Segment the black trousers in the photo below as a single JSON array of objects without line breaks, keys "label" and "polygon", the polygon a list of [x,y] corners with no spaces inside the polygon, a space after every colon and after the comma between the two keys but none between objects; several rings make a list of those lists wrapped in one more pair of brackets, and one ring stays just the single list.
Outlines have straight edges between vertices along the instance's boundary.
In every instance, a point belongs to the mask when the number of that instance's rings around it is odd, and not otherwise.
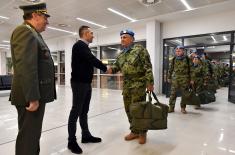
[{"label": "black trousers", "polygon": [[18,114],[18,133],[16,141],[16,144],[15,155],[39,155],[40,149],[40,140],[42,128],[42,124],[45,110],[45,103],[40,103],[40,105],[37,111],[33,112],[30,112],[26,110],[24,106],[16,106],[16,107]]},{"label": "black trousers", "polygon": [[91,135],[89,131],[88,124],[88,114],[91,96],[92,91],[91,84],[87,83],[81,83],[71,82],[72,91],[73,95],[72,107],[70,113],[68,123],[68,133],[69,135],[68,140],[71,141],[76,141],[76,136],[77,124],[78,116],[83,138],[84,137],[89,136]]}]

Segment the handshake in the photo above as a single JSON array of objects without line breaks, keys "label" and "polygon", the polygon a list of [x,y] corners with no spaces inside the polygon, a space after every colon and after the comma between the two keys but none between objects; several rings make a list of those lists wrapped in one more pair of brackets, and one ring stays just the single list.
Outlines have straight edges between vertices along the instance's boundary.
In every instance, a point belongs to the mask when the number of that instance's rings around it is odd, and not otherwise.
[{"label": "handshake", "polygon": [[108,74],[112,74],[113,72],[111,67],[109,65],[107,68],[107,71],[104,73]]}]

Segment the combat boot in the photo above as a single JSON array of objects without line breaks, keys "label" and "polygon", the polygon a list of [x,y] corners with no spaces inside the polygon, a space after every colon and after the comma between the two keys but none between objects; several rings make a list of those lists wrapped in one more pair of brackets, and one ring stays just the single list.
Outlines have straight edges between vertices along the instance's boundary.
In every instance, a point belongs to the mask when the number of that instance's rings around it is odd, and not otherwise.
[{"label": "combat boot", "polygon": [[146,143],[146,139],[147,135],[145,132],[144,134],[140,134],[139,137],[139,144],[145,144]]},{"label": "combat boot", "polygon": [[181,112],[184,114],[187,114],[187,110],[186,112],[185,108],[181,108]]},{"label": "combat boot", "polygon": [[170,106],[168,112],[169,113],[175,112],[174,111],[174,107]]},{"label": "combat boot", "polygon": [[139,137],[139,135],[131,132],[130,134],[129,132],[129,134],[125,136],[125,140],[128,141],[135,139]]}]

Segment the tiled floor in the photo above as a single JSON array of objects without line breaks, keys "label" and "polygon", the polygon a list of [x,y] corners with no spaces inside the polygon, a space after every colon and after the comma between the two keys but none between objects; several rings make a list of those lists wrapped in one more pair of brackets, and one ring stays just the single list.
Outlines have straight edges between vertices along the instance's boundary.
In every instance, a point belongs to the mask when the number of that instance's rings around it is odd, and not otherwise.
[{"label": "tiled floor", "polygon": [[[123,107],[121,92],[113,90],[104,90],[94,89],[93,92],[89,116],[89,121],[90,129],[95,136],[99,136],[103,138],[102,143],[97,144],[80,144],[80,129],[78,131],[77,136],[84,155],[170,155],[235,155],[235,104],[227,102],[227,88],[221,88],[217,94],[217,102],[208,105],[204,105],[201,110],[196,110],[191,106],[187,106],[188,114],[184,115],[180,113],[179,99],[177,101],[176,112],[169,114],[168,121],[168,129],[159,131],[148,131],[148,142],[144,145],[140,145],[137,140],[129,142],[124,141],[123,137],[129,132],[127,119]],[[52,103],[47,104],[43,127],[43,131],[41,141],[41,155],[73,155],[67,148],[67,121],[71,105],[71,89],[68,87],[58,87],[58,100]],[[8,97],[0,97],[0,155],[14,155],[15,138],[17,133],[17,117],[15,108],[8,101]],[[158,96],[160,101],[164,103],[168,103],[168,99],[163,96]]]}]

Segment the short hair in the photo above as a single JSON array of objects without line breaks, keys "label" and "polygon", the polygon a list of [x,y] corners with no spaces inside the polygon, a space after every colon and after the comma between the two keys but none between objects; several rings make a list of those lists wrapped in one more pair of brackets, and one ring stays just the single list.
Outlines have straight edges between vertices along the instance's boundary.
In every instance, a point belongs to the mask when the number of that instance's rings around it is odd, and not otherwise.
[{"label": "short hair", "polygon": [[84,25],[80,27],[79,30],[79,36],[82,37],[86,29],[87,30],[91,27],[87,26]]},{"label": "short hair", "polygon": [[33,15],[32,17],[32,13],[27,13],[23,15],[23,19],[25,20],[29,20],[32,19]]}]

